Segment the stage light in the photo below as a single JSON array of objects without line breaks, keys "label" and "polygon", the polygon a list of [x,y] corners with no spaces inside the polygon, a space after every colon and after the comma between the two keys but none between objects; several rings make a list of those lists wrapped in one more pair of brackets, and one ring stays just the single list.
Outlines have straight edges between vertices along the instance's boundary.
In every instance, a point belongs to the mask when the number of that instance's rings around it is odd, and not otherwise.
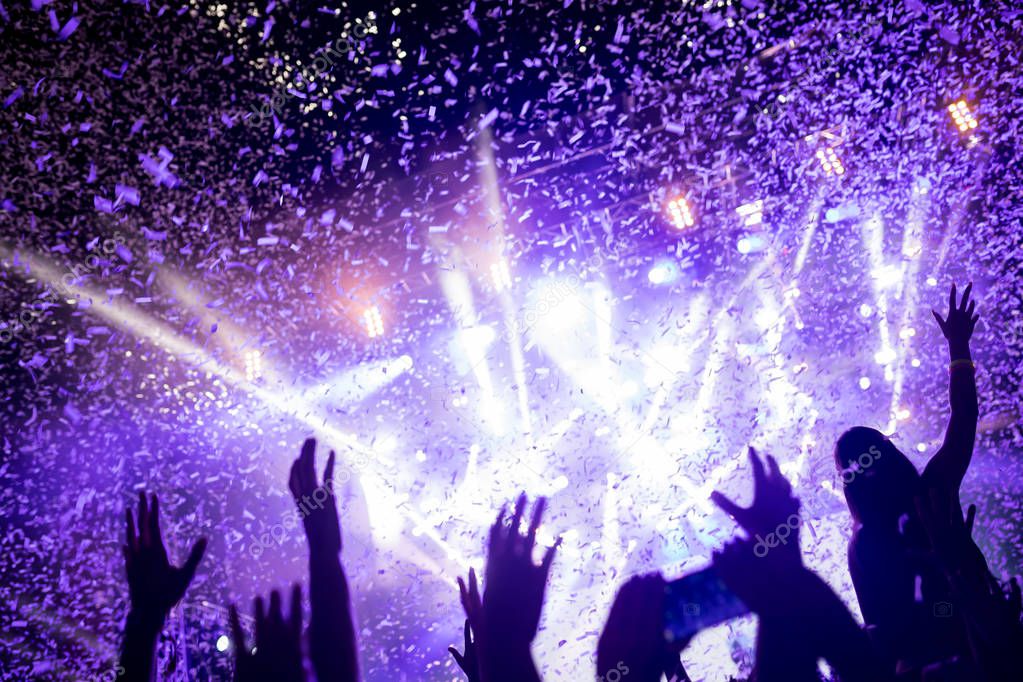
[{"label": "stage light", "polygon": [[758,200],[740,206],[735,210],[744,220],[745,226],[752,227],[762,223],[763,215],[763,200]]},{"label": "stage light", "polygon": [[511,279],[509,267],[506,261],[502,260],[490,265],[492,279],[494,286],[497,291],[502,291],[511,287]]},{"label": "stage light", "polygon": [[257,380],[262,377],[262,358],[261,351],[253,349],[246,351],[244,357],[245,369],[245,373],[247,381],[252,382]]},{"label": "stage light", "polygon": [[824,220],[829,223],[835,223],[840,222],[846,219],[858,217],[861,213],[858,205],[854,203],[848,203],[827,209],[825,213]]},{"label": "stage light", "polygon": [[363,312],[363,322],[368,334],[369,338],[375,338],[383,335],[384,329],[381,315],[378,306],[372,306]]},{"label": "stage light", "polygon": [[931,287],[933,287],[937,286],[938,282],[936,278],[932,277],[928,277],[926,281],[927,285]]},{"label": "stage light", "polygon": [[817,150],[816,155],[827,175],[842,175],[845,171],[844,167],[836,152],[834,147],[829,147]]},{"label": "stage light", "polygon": [[958,102],[948,105],[948,110],[955,124],[961,133],[977,128],[978,123],[973,113],[964,98],[958,101]]},{"label": "stage light", "polygon": [[870,305],[866,304],[862,304],[859,308],[859,312],[861,316],[865,318],[869,318],[873,313],[873,309]]},{"label": "stage light", "polygon": [[866,390],[870,388],[871,384],[871,380],[867,377],[864,376],[859,379],[859,385],[862,390]]},{"label": "stage light", "polygon": [[926,451],[928,446],[924,443],[922,442],[917,444],[917,450],[922,453]]},{"label": "stage light", "polygon": [[226,652],[230,646],[230,642],[229,638],[225,635],[221,635],[216,641],[216,649],[220,652]]},{"label": "stage light", "polygon": [[679,196],[668,201],[667,210],[670,218],[676,229],[681,230],[691,227],[695,224],[695,220],[688,202],[684,196]]},{"label": "stage light", "polygon": [[766,241],[758,235],[747,235],[740,238],[736,243],[736,247],[740,254],[746,255],[747,254],[759,252],[766,248]]},{"label": "stage light", "polygon": [[657,285],[670,283],[677,279],[678,273],[677,266],[671,261],[662,261],[653,266],[648,273],[648,280],[653,284]]}]

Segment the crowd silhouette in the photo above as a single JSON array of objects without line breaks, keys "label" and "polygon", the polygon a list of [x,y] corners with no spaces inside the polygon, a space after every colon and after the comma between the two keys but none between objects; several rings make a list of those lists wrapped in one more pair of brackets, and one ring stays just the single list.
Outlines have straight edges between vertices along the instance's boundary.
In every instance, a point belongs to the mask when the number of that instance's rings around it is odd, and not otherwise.
[{"label": "crowd silhouette", "polygon": [[[972,504],[964,515],[959,490],[972,456],[978,421],[978,398],[969,343],[978,320],[969,285],[960,298],[952,285],[947,315],[933,313],[948,343],[950,416],[943,443],[921,474],[889,438],[877,430],[859,426],[847,430],[836,442],[834,458],[854,525],[848,552],[849,570],[865,623],[860,626],[834,591],[804,562],[799,543],[799,502],[774,457],[748,452],[755,494],[751,506],[743,508],[716,491],[711,499],[745,531],[712,555],[712,571],[729,595],[758,617],[752,680],[760,682],[820,682],[819,661],[823,659],[840,682],[1005,682],[1020,678],[1018,658],[1023,650],[1020,587],[1015,579],[1003,586],[997,581],[971,534],[977,512]],[[304,629],[303,590],[294,585],[287,614],[280,591],[254,601],[255,639],[248,642],[234,605],[230,615],[237,681],[297,682],[310,678],[310,670],[320,682],[353,682],[359,679],[359,652],[347,580],[341,559],[342,535],[333,488],[334,452],[329,453],[321,481],[316,474],[314,440],[308,439],[292,467],[288,486],[301,512],[309,549],[308,628]],[[538,682],[543,679],[530,651],[538,630],[551,567],[556,558],[559,541],[535,558],[546,499],[530,501],[522,494],[511,509],[500,510],[490,530],[482,585],[474,570],[457,582],[465,618],[462,648],[448,649],[469,682]],[[207,541],[199,539],[180,568],[171,564],[161,537],[158,498],[140,493],[136,512],[127,511],[125,557],[130,606],[125,625],[118,679],[145,682],[155,679],[156,645],[168,613],[183,597],[203,557]],[[619,588],[599,639],[594,676],[599,682],[689,680],[681,659],[690,637],[668,638],[665,607],[668,582],[659,574],[633,576]],[[325,504],[307,504],[326,487]]]}]

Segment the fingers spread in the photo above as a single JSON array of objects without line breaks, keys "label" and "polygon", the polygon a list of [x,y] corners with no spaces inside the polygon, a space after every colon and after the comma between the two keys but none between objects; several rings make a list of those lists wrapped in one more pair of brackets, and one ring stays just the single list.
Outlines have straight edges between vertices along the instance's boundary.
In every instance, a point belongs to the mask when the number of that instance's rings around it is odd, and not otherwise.
[{"label": "fingers spread", "polygon": [[313,490],[316,486],[315,461],[315,455],[316,439],[310,438],[304,442],[301,455],[302,463],[301,469],[303,489],[306,492]]},{"label": "fingers spread", "polygon": [[745,510],[721,493],[714,490],[711,494],[711,500],[721,509],[727,514],[737,521],[739,520]]},{"label": "fingers spread", "polygon": [[332,449],[329,454],[324,473],[324,484],[332,483],[335,463],[336,453]]},{"label": "fingers spread", "polygon": [[147,504],[144,491],[139,491],[139,497],[137,519],[140,546],[149,546],[150,541]]},{"label": "fingers spread", "polygon": [[278,624],[283,622],[282,606],[280,594],[278,590],[272,590],[270,598],[270,601],[268,617],[272,624]]},{"label": "fingers spread", "polygon": [[519,530],[521,520],[527,500],[525,492],[522,492],[516,502],[511,524],[510,531],[510,535],[518,535],[520,531]]},{"label": "fingers spread", "polygon": [[963,293],[960,309],[965,310],[969,302],[973,284],[971,281],[967,286]]},{"label": "fingers spread", "polygon": [[753,470],[755,487],[759,485],[764,481],[765,475],[764,465],[758,456],[756,450],[751,446],[749,449],[748,454]]},{"label": "fingers spread", "polygon": [[531,521],[527,535],[527,549],[531,549],[534,546],[536,534],[541,522],[546,505],[546,498],[540,497],[535,505]]},{"label": "fingers spread", "polygon": [[136,533],[134,518],[130,509],[126,509],[125,513],[126,517],[126,537],[128,549],[132,552],[137,552],[138,548],[138,539]]},{"label": "fingers spread", "polygon": [[163,547],[162,537],[159,522],[159,503],[156,495],[152,493],[149,514],[149,533],[150,539],[154,547]]},{"label": "fingers spread", "polygon": [[464,658],[453,646],[449,646],[448,650],[460,668],[465,669]]},{"label": "fingers spread", "polygon": [[236,657],[240,657],[248,653],[246,648],[244,632],[241,626],[237,609],[235,605],[231,604],[229,608],[229,619],[232,638],[234,644]]}]

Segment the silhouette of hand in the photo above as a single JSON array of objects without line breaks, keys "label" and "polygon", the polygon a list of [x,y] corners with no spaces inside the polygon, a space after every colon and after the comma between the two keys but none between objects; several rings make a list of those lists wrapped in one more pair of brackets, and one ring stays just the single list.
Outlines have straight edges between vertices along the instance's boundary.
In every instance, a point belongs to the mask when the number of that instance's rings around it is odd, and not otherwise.
[{"label": "silhouette of hand", "polygon": [[193,578],[207,546],[207,540],[203,537],[194,544],[186,561],[180,568],[171,565],[163,542],[159,521],[159,504],[156,495],[151,495],[148,504],[144,493],[140,491],[137,514],[137,526],[130,509],[126,510],[126,543],[123,549],[132,610],[147,623],[161,627],[170,609],[180,601]]},{"label": "silhouette of hand", "polygon": [[617,677],[634,679],[638,682],[659,682],[663,673],[671,674],[679,667],[678,651],[684,648],[685,643],[670,650],[664,639],[663,610],[666,583],[660,574],[632,577],[618,591],[598,643],[597,658],[597,674],[601,680],[616,679],[610,671],[616,671]]},{"label": "silhouette of hand", "polygon": [[304,442],[299,457],[294,461],[290,472],[289,487],[302,516],[311,554],[316,555],[335,555],[340,552],[342,544],[333,480],[335,457],[334,451],[330,452],[324,472],[323,485],[318,485],[315,469],[315,457],[316,441],[312,437]]},{"label": "silhouette of hand", "polygon": [[291,612],[287,620],[283,617],[280,593],[275,590],[271,593],[269,613],[264,613],[264,603],[262,597],[254,600],[255,630],[255,650],[247,646],[237,610],[233,604],[230,608],[230,623],[235,651],[235,682],[304,682],[306,678],[301,651],[302,619],[301,588],[296,584],[292,589]]},{"label": "silhouette of hand", "polygon": [[527,498],[524,493],[518,499],[510,525],[504,525],[505,509],[501,510],[490,532],[482,605],[482,620],[487,632],[488,641],[498,641],[515,646],[528,645],[534,638],[538,628],[547,580],[556,550],[560,544],[560,539],[548,550],[539,566],[534,565],[532,557],[536,536],[547,501],[542,497],[536,503],[527,533],[523,536],[519,530]]},{"label": "silhouette of hand", "polygon": [[[770,454],[766,458],[770,471],[766,471],[754,448],[749,447],[749,458],[753,469],[754,483],[754,500],[750,507],[742,508],[717,490],[712,493],[711,498],[717,506],[734,518],[737,523],[751,535],[768,534],[775,531],[779,525],[788,524],[789,519],[799,511],[799,502],[791,493],[791,484],[782,474],[776,461]],[[798,540],[798,522],[792,530],[792,535]],[[798,550],[798,542],[790,543]]]},{"label": "silhouette of hand", "polygon": [[777,552],[771,552],[761,557],[756,555],[753,541],[746,539],[734,539],[712,554],[712,563],[719,577],[736,596],[754,612],[760,614],[770,614],[785,613],[793,601],[789,583],[800,578]]},{"label": "silhouette of hand", "polygon": [[[459,653],[457,649],[453,646],[449,646],[448,650],[460,668],[466,676],[468,682],[480,682],[480,676],[477,657],[476,646],[472,639],[470,621],[467,617],[464,624],[464,653]],[[460,588],[464,589],[464,584],[460,581]]]},{"label": "silhouette of hand", "polygon": [[939,325],[943,334],[950,344],[965,344],[970,340],[980,316],[975,314],[976,302],[970,300],[972,289],[972,282],[967,285],[957,308],[956,299],[956,285],[952,285],[949,298],[949,312],[944,320],[937,311],[931,310]]}]

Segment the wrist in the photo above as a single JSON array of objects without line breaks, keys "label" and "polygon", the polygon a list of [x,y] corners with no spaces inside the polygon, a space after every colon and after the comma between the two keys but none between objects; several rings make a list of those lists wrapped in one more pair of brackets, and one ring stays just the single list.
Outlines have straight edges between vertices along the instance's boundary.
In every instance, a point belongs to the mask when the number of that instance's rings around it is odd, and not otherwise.
[{"label": "wrist", "polygon": [[957,340],[953,341],[950,340],[948,345],[950,360],[953,361],[961,359],[969,360],[971,359],[971,355],[968,341]]},{"label": "wrist", "polygon": [[167,614],[165,611],[141,607],[132,607],[128,612],[126,624],[126,630],[139,633],[145,636],[156,638],[162,630],[166,620]]}]

